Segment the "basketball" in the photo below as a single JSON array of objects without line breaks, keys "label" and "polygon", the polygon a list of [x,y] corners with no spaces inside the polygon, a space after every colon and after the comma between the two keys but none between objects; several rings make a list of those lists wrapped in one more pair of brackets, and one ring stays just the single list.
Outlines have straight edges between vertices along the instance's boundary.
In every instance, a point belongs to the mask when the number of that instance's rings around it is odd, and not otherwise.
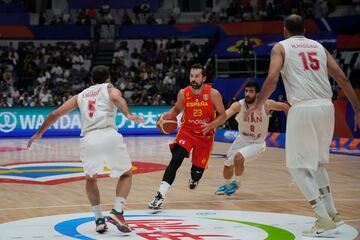
[{"label": "basketball", "polygon": [[157,127],[162,133],[166,134],[170,134],[174,132],[177,128],[178,125],[176,117],[169,115],[171,114],[165,113],[161,115],[160,116],[157,121]]}]

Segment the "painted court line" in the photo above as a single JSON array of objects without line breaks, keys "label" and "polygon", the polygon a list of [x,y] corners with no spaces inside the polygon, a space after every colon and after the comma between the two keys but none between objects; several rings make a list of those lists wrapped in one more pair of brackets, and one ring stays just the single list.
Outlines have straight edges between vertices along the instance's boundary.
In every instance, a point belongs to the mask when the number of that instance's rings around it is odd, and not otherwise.
[{"label": "painted court line", "polygon": [[[227,199],[223,199],[225,200],[203,201],[167,201],[166,204],[171,204],[192,203],[212,203],[233,202],[285,202],[283,201],[290,202],[288,201],[295,202],[302,202],[306,200],[302,199],[265,199],[259,200],[251,199],[247,200]],[[23,210],[36,209],[63,208],[82,207],[89,207],[89,205],[87,204],[84,204],[80,205],[61,205],[39,206],[26,207],[10,208],[0,208],[0,211]],[[338,202],[340,201],[349,202],[360,202],[360,199],[334,199]],[[147,206],[148,202],[127,202],[126,205],[142,205]],[[114,204],[112,203],[104,203],[103,206],[111,206]]]}]

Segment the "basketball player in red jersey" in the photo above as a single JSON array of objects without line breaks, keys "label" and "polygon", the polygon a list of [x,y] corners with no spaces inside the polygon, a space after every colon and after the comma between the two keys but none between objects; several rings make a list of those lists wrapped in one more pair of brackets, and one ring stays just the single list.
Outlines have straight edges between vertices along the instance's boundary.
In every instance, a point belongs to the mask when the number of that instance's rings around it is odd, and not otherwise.
[{"label": "basketball player in red jersey", "polygon": [[191,178],[188,185],[190,189],[195,189],[199,182],[208,163],[214,142],[215,126],[221,125],[226,119],[225,110],[220,93],[209,85],[204,84],[206,78],[202,64],[193,64],[190,70],[190,86],[179,91],[175,105],[168,113],[176,117],[179,113],[183,111],[181,125],[173,144],[169,144],[172,155],[171,160],[164,173],[159,189],[154,199],[148,206],[151,209],[157,209],[161,208],[164,198],[175,178],[177,170],[181,165],[185,157],[189,157],[189,154],[192,149],[192,157]]}]

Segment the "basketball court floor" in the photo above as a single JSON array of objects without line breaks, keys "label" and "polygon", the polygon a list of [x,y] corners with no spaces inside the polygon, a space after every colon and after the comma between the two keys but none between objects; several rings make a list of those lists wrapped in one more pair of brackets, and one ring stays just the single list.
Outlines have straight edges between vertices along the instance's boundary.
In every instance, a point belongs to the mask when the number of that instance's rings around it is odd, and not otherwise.
[{"label": "basketball court floor", "polygon": [[[187,185],[190,174],[190,160],[186,159],[178,172],[174,183],[167,196],[162,210],[157,211],[149,210],[147,206],[158,189],[164,170],[170,158],[168,145],[174,137],[151,136],[125,137],[133,163],[134,175],[132,189],[126,204],[125,216],[133,230],[131,234],[123,234],[109,224],[109,231],[102,235],[95,233],[94,219],[85,192],[85,183],[79,158],[79,138],[51,138],[41,139],[34,144],[31,150],[26,150],[27,139],[0,139],[0,239],[117,239],[152,239],[157,240],[174,239],[178,240],[199,239],[241,239],[252,240],[265,239],[269,240],[310,239],[301,237],[301,230],[312,226],[314,219],[313,212],[292,180],[285,167],[285,154],[284,149],[268,147],[258,160],[247,163],[240,189],[232,196],[215,196],[214,192],[223,182],[222,177],[223,157],[230,144],[216,141],[211,160],[198,188],[190,191]],[[356,239],[360,228],[360,156],[331,154],[331,162],[328,166],[331,183],[336,205],[345,223],[332,238],[320,238],[342,240]],[[106,177],[107,169],[104,169],[104,177],[98,180],[101,194],[102,208],[106,216],[113,206],[116,180]]]}]

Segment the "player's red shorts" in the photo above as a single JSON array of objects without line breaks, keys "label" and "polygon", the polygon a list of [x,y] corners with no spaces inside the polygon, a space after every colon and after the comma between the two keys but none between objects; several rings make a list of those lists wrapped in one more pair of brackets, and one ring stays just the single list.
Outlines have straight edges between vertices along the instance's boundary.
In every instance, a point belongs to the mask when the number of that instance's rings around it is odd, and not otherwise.
[{"label": "player's red shorts", "polygon": [[174,144],[178,144],[184,148],[190,153],[192,149],[192,163],[196,166],[202,168],[207,168],[208,163],[213,147],[214,140],[214,136],[206,137],[197,137],[187,131],[183,130],[179,130],[179,131],[173,143],[168,146],[170,146],[170,150],[172,150]]}]

